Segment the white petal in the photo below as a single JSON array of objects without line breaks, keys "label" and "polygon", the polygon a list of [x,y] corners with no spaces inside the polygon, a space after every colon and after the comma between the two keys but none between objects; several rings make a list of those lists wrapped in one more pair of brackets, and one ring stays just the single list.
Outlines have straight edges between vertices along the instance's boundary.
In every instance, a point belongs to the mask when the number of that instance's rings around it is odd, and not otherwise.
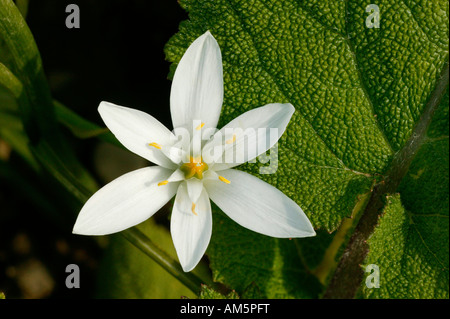
[{"label": "white petal", "polygon": [[175,72],[171,89],[170,104],[171,102],[171,115],[174,128],[180,127],[184,127],[190,130],[195,129],[193,126],[193,120],[200,120],[207,127],[216,127],[219,118],[223,100],[223,80],[222,59],[220,49],[218,44],[208,30],[207,32],[195,40],[186,51],[179,63]]},{"label": "white petal", "polygon": [[204,180],[204,186],[211,200],[231,218],[242,226],[259,233],[278,238],[305,237],[314,236],[315,232],[309,220],[300,207],[292,200],[274,187],[247,173],[232,169],[219,172],[219,175],[227,179],[231,183],[224,183],[218,180]]},{"label": "white petal", "polygon": [[[296,109],[290,104],[284,104],[274,103],[250,110],[239,116],[230,122],[219,131],[212,140],[205,145],[204,150],[206,154],[210,153],[216,156],[215,160],[217,164],[209,167],[216,171],[233,167],[252,160],[272,147],[279,139],[286,129],[290,119]],[[210,150],[215,147],[222,144],[223,155],[219,156],[220,152]]]},{"label": "white petal", "polygon": [[179,169],[176,169],[172,174],[167,180],[170,182],[176,182],[181,181],[185,179],[185,173],[183,172]]},{"label": "white petal", "polygon": [[161,149],[162,153],[174,163],[179,165],[182,161],[183,159],[187,157],[186,152],[181,148],[174,146],[161,146]]},{"label": "white petal", "polygon": [[179,183],[168,183],[167,185],[157,186],[158,183],[167,179],[171,175],[172,171],[158,166],[152,166],[133,171],[119,177],[103,187],[99,190],[86,202],[78,216],[73,231],[74,234],[91,235],[103,235],[118,232],[140,223],[149,218],[174,196]]},{"label": "white petal", "polygon": [[219,176],[216,172],[210,169],[206,170],[203,174],[203,181],[208,180],[210,179],[217,180]]},{"label": "white petal", "polygon": [[149,145],[151,143],[155,143],[162,147],[173,144],[176,140],[175,136],[162,124],[157,120],[148,114],[144,112],[134,109],[116,105],[108,102],[101,102],[99,106],[98,110],[104,122],[111,131],[122,144],[131,151],[140,156],[158,165],[173,169],[177,167],[170,159],[166,157],[160,149]]},{"label": "white petal", "polygon": [[182,267],[185,272],[191,271],[198,263],[204,254],[211,238],[212,224],[212,218],[210,202],[207,193],[203,190],[194,208],[187,192],[187,187],[185,183],[181,183],[178,190],[175,201],[171,217],[171,233],[175,248]]},{"label": "white petal", "polygon": [[191,202],[196,203],[199,197],[202,192],[203,188],[203,182],[197,178],[194,177],[186,181],[187,185],[187,189],[189,197],[191,201]]}]

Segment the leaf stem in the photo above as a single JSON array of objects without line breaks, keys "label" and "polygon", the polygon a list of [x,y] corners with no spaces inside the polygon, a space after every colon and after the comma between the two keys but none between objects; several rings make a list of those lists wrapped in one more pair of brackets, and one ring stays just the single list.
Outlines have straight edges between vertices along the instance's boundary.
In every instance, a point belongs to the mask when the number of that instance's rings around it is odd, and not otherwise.
[{"label": "leaf stem", "polygon": [[364,273],[360,266],[364,261],[368,252],[367,240],[373,232],[378,221],[380,211],[384,205],[383,199],[385,194],[391,193],[395,192],[406,174],[413,159],[425,139],[427,130],[444,93],[449,84],[449,66],[447,61],[441,76],[425,107],[423,114],[417,123],[409,139],[401,150],[396,153],[384,180],[374,187],[374,190],[362,216],[356,227],[354,232],[341,258],[334,274],[322,298],[337,299],[344,299],[353,298],[356,294],[362,281]]},{"label": "leaf stem", "polygon": [[156,262],[193,292],[198,295],[200,292],[201,285],[203,281],[191,272],[184,272],[182,269],[180,264],[168,255],[152,242],[148,237],[135,227],[133,227],[121,232],[122,235],[131,243]]}]

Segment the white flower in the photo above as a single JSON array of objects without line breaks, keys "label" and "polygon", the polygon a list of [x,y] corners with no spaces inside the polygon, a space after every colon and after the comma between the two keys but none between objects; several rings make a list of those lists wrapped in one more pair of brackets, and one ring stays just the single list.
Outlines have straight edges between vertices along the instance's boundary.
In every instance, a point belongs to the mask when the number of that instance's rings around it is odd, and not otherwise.
[{"label": "white flower", "polygon": [[[118,232],[142,222],[150,217],[176,194],[172,213],[170,229],[175,248],[184,271],[190,271],[196,266],[205,252],[211,238],[212,222],[210,199],[228,216],[242,226],[259,233],[274,237],[285,238],[314,236],[315,232],[310,222],[302,210],[296,203],[274,187],[249,174],[232,168],[241,163],[254,159],[274,145],[285,130],[294,110],[291,104],[271,104],[251,110],[239,116],[213,135],[221,110],[223,99],[223,81],[221,52],[215,38],[207,31],[192,43],[182,58],[174,75],[170,97],[172,121],[175,129],[173,133],[150,115],[134,109],[119,106],[106,102],[100,102],[99,113],[107,126],[122,144],[129,150],[158,165],[136,170],[119,177],[96,192],[85,204],[78,217],[73,230],[75,234],[92,235],[103,235]],[[226,160],[230,152],[242,160],[230,162]],[[278,136],[270,136],[274,127]],[[193,132],[187,136],[184,132]]]}]

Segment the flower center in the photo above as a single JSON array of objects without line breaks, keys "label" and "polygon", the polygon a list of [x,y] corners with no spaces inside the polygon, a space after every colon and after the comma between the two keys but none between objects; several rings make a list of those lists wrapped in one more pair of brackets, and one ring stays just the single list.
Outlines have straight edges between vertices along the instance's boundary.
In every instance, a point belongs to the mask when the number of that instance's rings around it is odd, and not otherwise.
[{"label": "flower center", "polygon": [[202,158],[196,158],[190,157],[190,161],[189,163],[185,163],[180,166],[180,170],[185,173],[185,178],[188,179],[195,177],[199,179],[203,179],[203,172],[207,170],[208,170],[208,165],[202,161]]}]

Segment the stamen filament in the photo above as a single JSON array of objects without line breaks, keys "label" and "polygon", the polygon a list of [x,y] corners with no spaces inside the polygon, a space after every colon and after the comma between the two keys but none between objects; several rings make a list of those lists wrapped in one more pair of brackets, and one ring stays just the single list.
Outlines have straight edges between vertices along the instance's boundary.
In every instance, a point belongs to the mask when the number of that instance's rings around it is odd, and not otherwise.
[{"label": "stamen filament", "polygon": [[218,176],[219,180],[227,184],[229,184],[232,182],[228,180],[222,176]]}]

